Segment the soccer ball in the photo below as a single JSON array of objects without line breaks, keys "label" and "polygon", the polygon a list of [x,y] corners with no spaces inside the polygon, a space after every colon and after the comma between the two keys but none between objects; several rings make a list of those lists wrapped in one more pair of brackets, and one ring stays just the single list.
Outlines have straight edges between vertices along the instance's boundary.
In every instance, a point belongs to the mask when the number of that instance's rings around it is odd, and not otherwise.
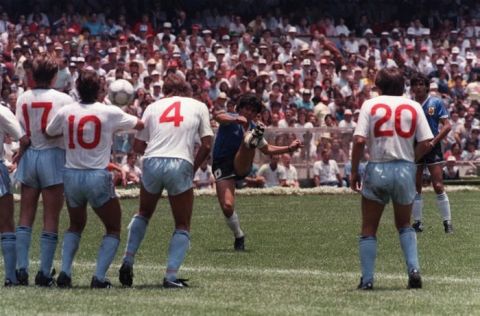
[{"label": "soccer ball", "polygon": [[119,79],[114,81],[110,84],[109,89],[108,97],[111,103],[118,106],[122,106],[129,105],[133,101],[134,95],[134,89],[132,85],[129,81],[123,79]]}]

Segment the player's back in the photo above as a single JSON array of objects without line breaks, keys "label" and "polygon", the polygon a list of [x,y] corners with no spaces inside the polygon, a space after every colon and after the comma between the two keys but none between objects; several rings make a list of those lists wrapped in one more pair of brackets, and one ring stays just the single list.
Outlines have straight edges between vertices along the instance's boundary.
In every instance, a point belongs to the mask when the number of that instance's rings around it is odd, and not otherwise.
[{"label": "player's back", "polygon": [[16,116],[25,132],[31,138],[31,148],[36,149],[47,149],[56,147],[63,148],[63,143],[61,138],[50,138],[46,137],[45,131],[48,124],[61,107],[67,104],[74,103],[73,99],[68,95],[52,89],[35,89],[27,91],[20,95],[17,101],[16,112]]},{"label": "player's back", "polygon": [[137,134],[137,138],[148,143],[145,153],[145,157],[160,157],[181,158],[186,160],[193,164],[194,149],[195,141],[200,137],[213,134],[211,130],[208,110],[207,106],[203,103],[188,97],[170,97],[162,99],[151,104],[146,109],[142,119],[145,124],[145,129],[141,131]]},{"label": "player's back", "polygon": [[370,153],[370,161],[375,162],[384,162],[398,160],[414,161],[414,140],[421,141],[432,138],[431,132],[420,104],[412,100],[399,96],[390,96],[384,95],[365,101],[362,106],[360,115],[354,135],[363,136],[367,138],[368,146]]}]

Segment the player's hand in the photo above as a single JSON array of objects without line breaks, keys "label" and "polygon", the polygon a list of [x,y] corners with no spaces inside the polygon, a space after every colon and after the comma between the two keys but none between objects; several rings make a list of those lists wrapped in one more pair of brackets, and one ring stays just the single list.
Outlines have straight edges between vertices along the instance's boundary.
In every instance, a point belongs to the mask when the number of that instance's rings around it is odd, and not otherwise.
[{"label": "player's hand", "polygon": [[234,121],[238,124],[241,124],[244,128],[248,128],[248,120],[243,116],[240,115],[236,117],[236,121]]},{"label": "player's hand", "polygon": [[361,179],[359,174],[355,172],[355,174],[353,171],[350,177],[350,188],[356,192],[358,192],[360,191],[362,186],[361,183]]},{"label": "player's hand", "polygon": [[293,141],[288,147],[288,148],[290,152],[294,152],[299,149],[304,147],[303,143],[299,140],[297,139]]}]

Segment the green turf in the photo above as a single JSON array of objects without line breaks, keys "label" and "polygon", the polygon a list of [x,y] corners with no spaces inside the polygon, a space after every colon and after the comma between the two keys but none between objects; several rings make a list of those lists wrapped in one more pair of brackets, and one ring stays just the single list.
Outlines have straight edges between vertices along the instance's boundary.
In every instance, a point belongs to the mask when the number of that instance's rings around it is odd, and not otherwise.
[{"label": "green turf", "polygon": [[[122,240],[119,253],[108,274],[116,287],[109,290],[90,290],[88,286],[94,267],[95,259],[103,228],[92,212],[76,259],[73,274],[74,288],[70,290],[42,289],[33,287],[0,288],[0,315],[67,314],[90,315],[96,314],[125,315],[307,315],[399,315],[416,314],[443,315],[480,314],[480,250],[478,192],[449,194],[453,212],[455,234],[446,236],[443,232],[443,227],[435,206],[435,195],[427,194],[425,198],[425,213],[426,231],[418,236],[421,267],[424,279],[424,290],[407,290],[405,267],[393,223],[392,210],[388,206],[378,236],[378,255],[375,291],[366,293],[355,290],[359,277],[357,238],[359,227],[359,197],[354,195],[290,196],[255,196],[238,198],[237,207],[243,227],[247,235],[245,253],[235,253],[232,249],[233,240],[214,197],[196,197],[191,246],[181,275],[191,279],[191,288],[184,290],[164,290],[159,286],[163,275],[168,241],[172,232],[172,221],[164,199],[151,222],[145,239],[136,259],[134,287],[130,289],[119,288],[117,273],[126,238],[126,227],[137,206],[137,200],[122,200],[124,214]],[[32,280],[38,266],[38,238],[40,226],[34,228],[31,275]],[[66,227],[67,217],[63,213],[61,231]],[[57,261],[60,256],[60,246],[57,252]]]}]

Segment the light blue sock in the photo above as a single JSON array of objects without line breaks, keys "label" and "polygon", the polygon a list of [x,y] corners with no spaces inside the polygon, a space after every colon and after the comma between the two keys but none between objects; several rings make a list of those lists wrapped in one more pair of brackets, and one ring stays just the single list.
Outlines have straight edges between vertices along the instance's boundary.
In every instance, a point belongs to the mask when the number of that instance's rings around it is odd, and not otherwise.
[{"label": "light blue sock", "polygon": [[42,271],[45,276],[50,276],[58,240],[58,233],[47,232],[43,231],[40,238],[40,271]]},{"label": "light blue sock", "polygon": [[415,230],[411,227],[404,227],[399,230],[399,235],[401,247],[404,254],[405,259],[408,271],[409,273],[413,269],[420,270],[419,265],[417,249],[417,242]]},{"label": "light blue sock", "polygon": [[139,215],[135,215],[132,219],[129,225],[129,230],[127,243],[126,248],[123,259],[123,262],[133,266],[134,262],[134,257],[145,235],[146,230],[148,223],[148,219],[144,217]]},{"label": "light blue sock", "polygon": [[62,264],[61,271],[65,272],[69,276],[71,276],[71,271],[74,258],[79,246],[81,235],[78,233],[67,231],[64,235],[63,239],[62,258]]},{"label": "light blue sock", "polygon": [[359,240],[359,250],[361,266],[363,285],[369,282],[373,283],[374,277],[375,264],[377,248],[377,240],[375,236],[362,236]]},{"label": "light blue sock", "polygon": [[99,251],[97,258],[96,268],[95,275],[100,282],[105,280],[106,273],[114,258],[118,248],[120,240],[117,236],[113,235],[104,235]]},{"label": "light blue sock", "polygon": [[1,242],[2,254],[4,259],[5,279],[13,282],[14,284],[17,283],[16,272],[16,236],[14,232],[1,233]]},{"label": "light blue sock", "polygon": [[32,228],[25,226],[17,226],[16,231],[16,241],[17,263],[17,269],[26,269],[28,273],[29,261],[29,251],[31,240]]},{"label": "light blue sock", "polygon": [[175,230],[171,239],[168,252],[168,258],[167,269],[165,277],[168,281],[173,281],[177,279],[177,272],[183,262],[190,243],[190,236],[188,231],[182,230]]}]

